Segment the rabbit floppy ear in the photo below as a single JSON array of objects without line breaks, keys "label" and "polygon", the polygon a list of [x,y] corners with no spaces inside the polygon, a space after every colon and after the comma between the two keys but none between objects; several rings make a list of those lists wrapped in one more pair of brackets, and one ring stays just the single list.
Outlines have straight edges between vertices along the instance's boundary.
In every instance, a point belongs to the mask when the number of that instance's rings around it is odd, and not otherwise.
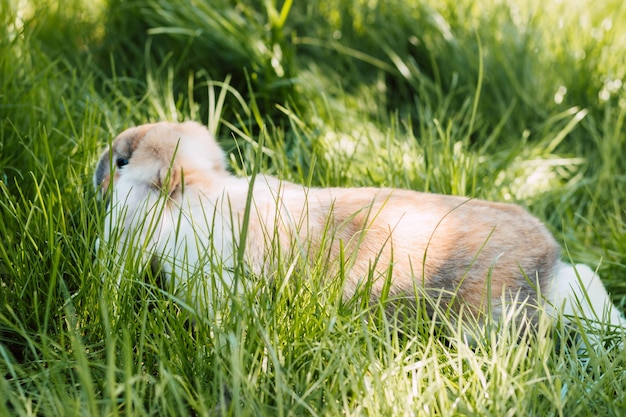
[{"label": "rabbit floppy ear", "polygon": [[152,186],[164,194],[172,195],[182,186],[182,166],[178,156],[179,152],[180,138],[174,141],[169,139],[178,135],[176,134],[172,135],[171,126],[165,123],[161,123],[156,125],[149,133],[145,135],[143,145],[139,147],[136,152],[142,161],[151,161],[156,164],[151,178]]},{"label": "rabbit floppy ear", "polygon": [[172,195],[182,186],[182,182],[183,176],[182,169],[174,162],[168,164],[162,168],[158,171],[157,176],[155,183],[155,187],[167,194]]}]

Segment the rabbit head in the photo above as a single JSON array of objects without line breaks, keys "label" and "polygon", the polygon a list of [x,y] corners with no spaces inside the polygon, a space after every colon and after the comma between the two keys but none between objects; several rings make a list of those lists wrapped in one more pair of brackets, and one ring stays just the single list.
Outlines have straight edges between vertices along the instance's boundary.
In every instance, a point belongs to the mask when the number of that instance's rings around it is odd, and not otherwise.
[{"label": "rabbit head", "polygon": [[[190,223],[181,220],[180,214],[182,207],[189,207],[182,200],[198,200],[190,197],[196,189],[199,196],[208,184],[217,184],[227,174],[224,153],[205,127],[195,122],[178,123],[160,122],[131,128],[121,133],[101,155],[94,174],[93,181],[97,192],[107,203],[103,232],[96,244],[96,252],[103,248],[116,256],[121,266],[128,264],[128,260],[150,263],[153,268],[160,271],[168,282],[177,266],[178,250],[186,252],[186,258],[193,267],[201,256],[200,249],[192,237],[196,233]],[[117,283],[121,282],[120,274]]]}]

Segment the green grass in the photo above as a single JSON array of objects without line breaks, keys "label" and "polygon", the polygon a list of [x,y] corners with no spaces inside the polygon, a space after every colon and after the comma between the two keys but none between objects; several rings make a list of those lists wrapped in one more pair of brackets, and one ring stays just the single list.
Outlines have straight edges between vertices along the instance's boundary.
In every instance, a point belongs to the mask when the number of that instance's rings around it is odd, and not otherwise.
[{"label": "green grass", "polygon": [[361,298],[342,304],[338,284],[323,281],[326,272],[315,264],[290,268],[297,259],[279,258],[276,277],[259,277],[242,296],[229,299],[215,322],[156,286],[154,278],[127,271],[120,292],[112,291],[111,284],[120,271],[113,259],[95,259],[95,244],[103,219],[90,182],[99,151],[123,128],[150,121],[195,119],[208,123],[230,155],[231,168],[238,174],[251,173],[258,154],[261,172],[317,186],[392,186],[520,203],[547,223],[565,249],[564,256],[597,267],[616,304],[626,311],[626,87],[626,8],[621,0],[564,2],[482,0],[478,1],[322,1],[317,2],[124,0],[96,1],[0,0],[0,384],[0,416],[95,415],[315,415],[622,416],[626,407],[626,355],[614,342],[585,355],[565,342],[567,330],[545,325],[532,335],[508,320],[478,336],[475,347],[463,344],[461,331],[442,313],[436,323],[421,310],[399,330],[378,305],[367,307]]}]

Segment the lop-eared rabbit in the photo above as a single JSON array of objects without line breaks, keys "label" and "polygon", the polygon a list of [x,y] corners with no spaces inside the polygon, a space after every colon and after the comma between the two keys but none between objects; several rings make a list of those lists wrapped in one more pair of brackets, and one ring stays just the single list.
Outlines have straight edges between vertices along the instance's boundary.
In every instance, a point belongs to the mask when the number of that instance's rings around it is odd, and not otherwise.
[{"label": "lop-eared rabbit", "polygon": [[198,273],[213,285],[193,287],[191,296],[196,303],[208,303],[207,290],[219,292],[233,284],[233,270],[241,253],[248,272],[265,280],[276,275],[274,254],[278,253],[327,260],[327,276],[343,280],[343,296],[348,299],[365,284],[372,301],[384,296],[417,300],[425,296],[457,311],[463,309],[476,317],[492,314],[497,320],[507,302],[523,302],[529,306],[546,303],[567,315],[582,316],[620,327],[624,325],[624,317],[612,303],[598,276],[586,265],[573,266],[560,261],[560,250],[555,240],[542,223],[519,206],[459,197],[387,188],[311,188],[262,175],[247,178],[234,176],[226,170],[225,154],[205,127],[195,122],[176,123],[160,122],[131,128],[121,133],[101,156],[94,176],[95,188],[107,198],[107,214],[102,241],[114,244],[118,254],[127,249],[146,261],[159,262],[159,268],[176,288],[184,287],[190,274]]}]

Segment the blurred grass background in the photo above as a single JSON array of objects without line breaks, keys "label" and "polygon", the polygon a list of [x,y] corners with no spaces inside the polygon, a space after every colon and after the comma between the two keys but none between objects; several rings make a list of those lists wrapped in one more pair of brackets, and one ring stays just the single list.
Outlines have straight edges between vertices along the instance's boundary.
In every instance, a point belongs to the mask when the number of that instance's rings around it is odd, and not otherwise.
[{"label": "blurred grass background", "polygon": [[[366,0],[344,1],[110,0],[106,1],[0,0],[0,373],[0,415],[220,415],[574,415],[620,415],[626,409],[625,354],[616,350],[579,361],[575,351],[561,350],[545,341],[508,351],[503,338],[474,351],[433,341],[428,327],[421,341],[399,342],[374,323],[365,324],[300,287],[280,297],[263,288],[259,299],[272,301],[272,307],[258,312],[243,301],[223,326],[203,323],[188,327],[174,302],[141,284],[125,298],[112,300],[103,288],[101,277],[110,273],[92,258],[101,219],[91,186],[92,169],[100,150],[123,128],[150,121],[195,119],[207,123],[227,150],[236,150],[230,162],[235,173],[249,172],[255,151],[264,152],[262,171],[287,179],[322,186],[391,186],[520,203],[547,223],[565,249],[564,256],[597,267],[616,304],[626,311],[626,175],[626,86],[626,8],[622,1],[461,1]],[[233,397],[230,408],[214,408],[226,396]]]}]

